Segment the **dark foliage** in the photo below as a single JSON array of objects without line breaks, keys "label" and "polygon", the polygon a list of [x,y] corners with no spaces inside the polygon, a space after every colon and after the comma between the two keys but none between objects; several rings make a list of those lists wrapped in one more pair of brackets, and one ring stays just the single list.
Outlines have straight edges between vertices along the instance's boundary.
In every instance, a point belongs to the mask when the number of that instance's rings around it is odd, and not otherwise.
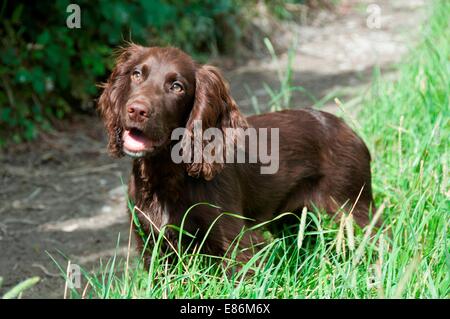
[{"label": "dark foliage", "polygon": [[96,83],[103,81],[111,66],[113,49],[129,41],[150,45],[173,45],[178,46],[191,53],[211,53],[231,50],[225,44],[233,43],[229,38],[238,36],[238,26],[237,0],[209,0],[185,1],[181,0],[99,1],[81,0],[77,2],[81,9],[81,29],[71,29],[66,26],[66,19],[72,14],[66,10],[71,1],[4,1],[0,6],[0,146],[12,142],[18,142],[34,138],[40,129],[49,129],[53,121],[74,110],[93,111],[94,98],[99,95]]}]

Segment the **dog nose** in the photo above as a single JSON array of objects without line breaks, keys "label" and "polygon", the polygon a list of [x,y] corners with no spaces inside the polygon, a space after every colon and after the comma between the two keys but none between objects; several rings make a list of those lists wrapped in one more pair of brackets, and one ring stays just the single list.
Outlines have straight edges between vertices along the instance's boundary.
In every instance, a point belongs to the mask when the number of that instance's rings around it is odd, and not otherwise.
[{"label": "dog nose", "polygon": [[149,111],[147,107],[141,104],[132,104],[127,107],[127,110],[129,118],[134,121],[143,121],[149,118]]}]

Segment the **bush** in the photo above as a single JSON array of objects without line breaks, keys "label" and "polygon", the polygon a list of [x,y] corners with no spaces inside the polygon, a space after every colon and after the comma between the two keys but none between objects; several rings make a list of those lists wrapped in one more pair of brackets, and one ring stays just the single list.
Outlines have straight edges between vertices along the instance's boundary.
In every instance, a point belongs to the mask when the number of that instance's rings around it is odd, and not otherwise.
[{"label": "bush", "polygon": [[5,1],[0,8],[0,61],[0,146],[10,143],[33,139],[37,135],[38,129],[50,129],[52,121],[62,117],[73,110],[93,110],[93,97],[99,94],[95,84],[105,79],[112,62],[112,49],[123,44],[125,40],[152,45],[176,45],[191,53],[207,53],[231,50],[230,46],[239,35],[238,20],[238,0],[201,0],[187,2],[181,0],[97,1],[81,0],[77,2],[81,9],[81,29],[69,29],[66,25],[66,20],[70,13],[65,12],[70,1],[45,2]]}]

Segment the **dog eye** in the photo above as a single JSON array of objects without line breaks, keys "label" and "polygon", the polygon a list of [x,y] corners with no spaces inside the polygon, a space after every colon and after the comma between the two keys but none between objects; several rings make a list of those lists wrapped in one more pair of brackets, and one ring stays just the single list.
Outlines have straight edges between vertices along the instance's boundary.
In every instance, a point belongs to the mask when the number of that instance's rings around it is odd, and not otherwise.
[{"label": "dog eye", "polygon": [[137,81],[135,82],[140,82],[142,77],[142,72],[138,70],[134,70],[132,73],[132,80]]},{"label": "dog eye", "polygon": [[181,92],[183,91],[183,87],[181,83],[177,81],[173,83],[172,84],[170,88],[171,90],[176,92],[179,93],[177,92]]}]

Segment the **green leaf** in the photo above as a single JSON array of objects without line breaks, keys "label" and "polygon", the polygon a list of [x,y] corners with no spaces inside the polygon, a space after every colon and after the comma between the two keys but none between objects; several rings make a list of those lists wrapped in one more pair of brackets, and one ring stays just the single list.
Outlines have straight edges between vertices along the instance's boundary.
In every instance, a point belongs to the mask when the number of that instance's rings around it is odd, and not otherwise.
[{"label": "green leaf", "polygon": [[23,10],[24,5],[23,4],[19,4],[14,10],[11,18],[11,22],[14,24],[16,24],[20,22],[21,17]]},{"label": "green leaf", "polygon": [[3,295],[3,299],[11,299],[15,298],[19,296],[19,294],[28,289],[29,289],[35,285],[40,281],[40,277],[32,277],[20,283],[14,287],[5,294]]},{"label": "green leaf", "polygon": [[51,36],[49,31],[47,30],[45,30],[38,36],[37,41],[38,44],[47,45],[51,40]]}]

